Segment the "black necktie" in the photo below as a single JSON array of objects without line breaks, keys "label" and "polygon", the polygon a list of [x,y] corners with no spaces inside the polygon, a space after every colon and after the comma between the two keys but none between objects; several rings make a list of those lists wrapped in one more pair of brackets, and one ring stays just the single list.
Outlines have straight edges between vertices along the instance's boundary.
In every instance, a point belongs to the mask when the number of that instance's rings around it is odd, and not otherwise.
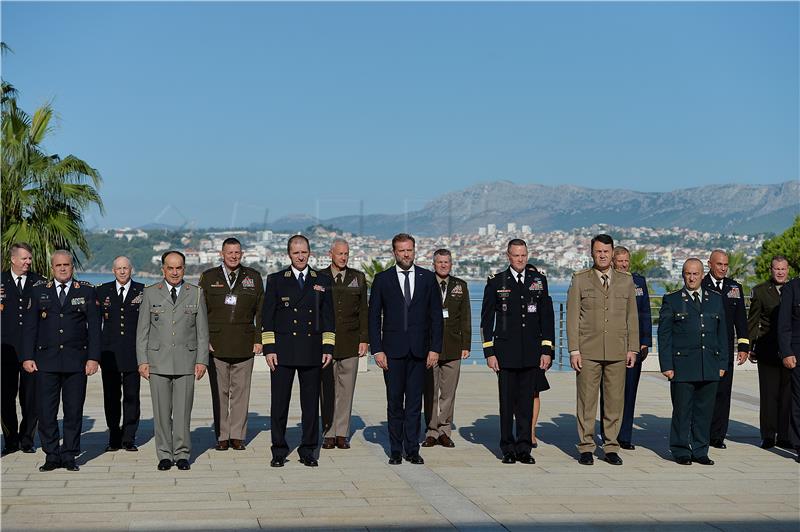
[{"label": "black necktie", "polygon": [[717,281],[717,287],[720,292],[722,291],[722,288],[723,284],[722,280],[718,280],[720,281]]},{"label": "black necktie", "polygon": [[443,300],[446,294],[446,289],[447,285],[446,281],[442,280],[440,283],[442,296]]},{"label": "black necktie", "polygon": [[229,283],[231,288],[234,286],[236,278],[236,273],[232,271],[228,273]]},{"label": "black necktie", "polygon": [[603,288],[607,290],[609,285],[608,284],[608,275],[604,274],[600,277],[602,278]]},{"label": "black necktie", "polygon": [[301,290],[304,288],[304,276],[302,272],[301,272],[298,277],[298,283]]},{"label": "black necktie", "polygon": [[521,273],[517,273],[517,281],[520,285],[523,284],[522,275]]},{"label": "black necktie", "polygon": [[411,302],[411,292],[409,276],[410,271],[404,271],[400,271],[405,275],[404,286],[404,297],[406,304],[406,306],[410,306]]},{"label": "black necktie", "polygon": [[119,290],[119,296],[120,304],[124,303],[124,299],[125,299],[124,293],[125,287],[123,286],[121,286]]},{"label": "black necktie", "polygon": [[697,291],[696,291],[694,292],[693,293],[693,297],[692,295],[694,302],[698,305],[700,305],[700,299],[699,295]]},{"label": "black necktie", "polygon": [[177,292],[176,287],[173,286],[171,289],[170,294],[171,292],[171,299],[174,305],[176,303],[177,299]]},{"label": "black necktie", "polygon": [[66,284],[61,283],[59,286],[60,289],[59,298],[60,305],[63,306],[66,298]]},{"label": "black necktie", "polygon": [[335,281],[337,285],[341,285],[343,283],[342,274],[341,272],[336,275],[336,281]]},{"label": "black necktie", "polygon": [[20,276],[17,277],[17,282],[16,284],[19,294],[22,294],[23,288],[22,281],[22,277]]}]

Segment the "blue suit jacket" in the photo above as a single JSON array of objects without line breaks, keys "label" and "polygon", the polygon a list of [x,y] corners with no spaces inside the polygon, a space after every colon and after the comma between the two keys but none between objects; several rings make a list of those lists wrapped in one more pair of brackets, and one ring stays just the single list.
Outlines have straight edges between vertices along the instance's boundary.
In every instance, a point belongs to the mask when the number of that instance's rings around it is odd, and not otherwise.
[{"label": "blue suit jacket", "polygon": [[370,349],[373,354],[383,352],[390,358],[403,358],[410,352],[415,358],[426,358],[429,351],[440,353],[442,348],[443,328],[442,304],[434,273],[415,265],[415,286],[411,303],[406,313],[406,305],[395,266],[376,275],[372,284],[369,303],[369,331]]},{"label": "blue suit jacket", "polygon": [[637,273],[632,273],[635,288],[639,327],[640,345],[645,345],[652,348],[652,321],[649,294],[645,278]]}]

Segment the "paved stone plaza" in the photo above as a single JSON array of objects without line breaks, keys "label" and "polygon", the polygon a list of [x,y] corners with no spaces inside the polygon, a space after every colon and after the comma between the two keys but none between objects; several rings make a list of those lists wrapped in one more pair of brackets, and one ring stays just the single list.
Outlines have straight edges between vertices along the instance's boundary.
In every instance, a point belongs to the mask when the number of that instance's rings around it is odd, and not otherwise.
[{"label": "paved stone plaza", "polygon": [[[294,452],[284,469],[269,468],[269,379],[261,359],[255,372],[247,451],[215,451],[207,376],[197,387],[193,420],[193,462],[191,471],[157,472],[148,386],[142,388],[143,419],[138,438],[140,452],[103,453],[107,441],[100,376],[91,377],[85,413],[80,472],[38,472],[45,455],[15,453],[2,459],[2,531],[61,530],[240,530],[309,528],[343,530],[387,529],[544,530],[797,530],[800,519],[800,468],[786,450],[759,450],[757,373],[737,371],[728,450],[710,450],[716,466],[679,466],[669,459],[667,440],[670,411],[668,384],[659,374],[644,374],[641,381],[634,436],[636,450],[620,452],[626,464],[616,467],[597,460],[594,466],[581,466],[576,463],[575,388],[573,373],[550,373],[551,390],[543,394],[542,414],[538,428],[539,448],[534,450],[536,465],[502,465],[497,457],[499,433],[495,377],[483,366],[468,366],[462,373],[456,409],[455,449],[421,449],[426,465],[387,465],[386,407],[382,375],[373,367],[357,379],[351,450],[321,451],[319,469],[300,465]],[[294,446],[300,439],[297,385],[287,435]]]}]

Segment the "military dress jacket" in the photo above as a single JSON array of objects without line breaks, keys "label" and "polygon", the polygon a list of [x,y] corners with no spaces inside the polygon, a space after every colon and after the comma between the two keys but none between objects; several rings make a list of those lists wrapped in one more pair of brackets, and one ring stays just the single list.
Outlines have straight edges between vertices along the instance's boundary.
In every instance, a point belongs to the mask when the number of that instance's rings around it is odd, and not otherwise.
[{"label": "military dress jacket", "polygon": [[723,286],[721,291],[717,289],[710,274],[705,275],[701,283],[702,289],[718,293],[722,296],[726,319],[727,333],[730,346],[728,355],[729,367],[733,367],[734,351],[750,352],[750,342],[748,334],[747,314],[745,309],[744,292],[741,284],[727,277],[723,278]]},{"label": "military dress jacket", "polygon": [[500,368],[525,368],[539,366],[541,355],[552,355],[554,338],[554,317],[552,301],[548,289],[546,277],[532,265],[526,265],[522,284],[517,281],[516,274],[510,267],[494,275],[489,276],[484,292],[481,311],[481,339],[485,358],[496,355]]},{"label": "military dress jacket", "polygon": [[172,302],[170,286],[165,280],[144,288],[138,322],[136,340],[137,361],[139,365],[148,364],[151,373],[162,375],[194,375],[196,364],[209,365],[209,338],[206,306],[202,291],[198,286],[183,282],[175,303]]},{"label": "military dress jacket", "polygon": [[[472,330],[471,317],[471,310],[467,283],[461,279],[453,276],[449,276],[442,305],[444,322],[443,331],[443,345],[439,360],[444,361],[460,359],[462,350],[470,351]],[[438,276],[436,282],[440,282]]]},{"label": "military dress jacket", "polygon": [[136,328],[138,324],[139,311],[143,296],[144,284],[132,281],[126,294],[124,302],[120,302],[118,293],[116,289],[116,280],[99,285],[96,289],[101,311],[102,323],[101,367],[105,370],[125,372],[137,371],[138,366],[136,351]]},{"label": "military dress jacket", "polygon": [[727,370],[727,354],[729,343],[722,299],[717,293],[704,290],[700,304],[694,302],[685,288],[664,296],[659,314],[658,339],[660,368],[662,372],[673,370],[675,374],[672,380],[676,382],[690,382],[719,381],[719,370]]},{"label": "military dress jacket", "polygon": [[13,275],[9,269],[1,273],[0,307],[0,341],[2,345],[2,356],[12,356],[15,360],[22,349],[23,327],[23,320],[34,285],[47,282],[39,275],[30,271],[26,276],[26,281],[21,294],[18,289]]},{"label": "military dress jacket", "polygon": [[268,276],[262,314],[262,341],[264,354],[277,353],[278,364],[286,366],[317,366],[322,364],[322,354],[332,354],[336,343],[335,322],[332,299],[331,278],[310,268],[302,290],[290,267]]},{"label": "military dress jacket", "polygon": [[567,335],[569,352],[579,351],[584,359],[612,361],[625,360],[627,352],[638,352],[640,348],[640,334],[635,287],[631,274],[617,271],[612,268],[609,272],[610,280],[608,289],[604,288],[602,283],[594,269],[586,269],[573,274],[567,297]]},{"label": "military dress jacket", "polygon": [[23,347],[18,357],[19,361],[34,360],[39,371],[50,372],[84,372],[87,360],[101,361],[101,321],[96,292],[90,282],[72,280],[63,305],[60,304],[55,282],[39,283],[33,287],[28,308],[23,319]]},{"label": "military dress jacket", "polygon": [[337,284],[330,267],[327,267],[319,272],[333,279],[332,290],[332,300],[335,318],[335,330],[336,336],[333,357],[337,359],[349,358],[358,356],[358,343],[369,343],[368,330],[368,306],[366,278],[364,272],[351,268],[346,268],[343,275],[341,284]]},{"label": "military dress jacket", "polygon": [[754,287],[751,294],[751,302],[747,321],[750,346],[755,357],[763,363],[780,364],[777,329],[777,322],[781,296],[774,282],[770,280],[759,284]]},{"label": "military dress jacket", "polygon": [[264,290],[263,280],[259,272],[251,268],[240,265],[233,286],[229,287],[222,265],[202,272],[199,283],[204,295],[207,309],[210,341],[214,356],[220,358],[241,358],[254,356],[254,344],[261,344],[261,325]]},{"label": "military dress jacket", "polygon": [[795,278],[785,285],[781,291],[781,301],[779,309],[778,322],[778,332],[779,352],[782,359],[791,356],[800,357],[800,278]]}]

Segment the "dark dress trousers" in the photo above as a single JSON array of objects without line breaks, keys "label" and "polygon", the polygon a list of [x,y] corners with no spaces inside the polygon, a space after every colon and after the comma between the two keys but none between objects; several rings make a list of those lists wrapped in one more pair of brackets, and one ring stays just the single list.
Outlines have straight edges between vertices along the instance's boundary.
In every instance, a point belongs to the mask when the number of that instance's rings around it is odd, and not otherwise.
[{"label": "dark dress trousers", "polygon": [[778,334],[779,352],[782,358],[793,356],[797,357],[798,363],[792,370],[791,383],[791,404],[790,441],[793,447],[800,453],[800,278],[795,278],[785,285],[781,291],[781,299],[778,317]]},{"label": "dark dress trousers", "polygon": [[302,460],[312,458],[319,443],[319,420],[320,374],[323,354],[332,354],[335,343],[335,322],[331,294],[331,278],[308,267],[308,276],[301,288],[291,269],[287,269],[268,275],[262,314],[262,341],[264,354],[276,353],[278,361],[276,368],[271,374],[271,418],[272,454],[274,459],[285,459],[290,451],[285,435],[294,374],[298,373],[302,418],[302,440],[297,452]]},{"label": "dark dress trousers", "polygon": [[[43,278],[37,274],[28,272],[21,294],[17,287],[16,280],[11,271],[2,271],[2,299],[0,303],[0,313],[2,320],[0,331],[2,366],[0,370],[2,377],[0,384],[0,411],[2,419],[2,428],[6,450],[11,451],[21,448],[33,448],[37,422],[35,395],[35,373],[30,374],[22,370],[18,357],[22,349],[22,334],[24,314],[28,305],[33,286],[38,283],[44,283]],[[18,421],[16,405],[18,393],[22,418]]]},{"label": "dark dress trousers", "polygon": [[414,265],[415,286],[410,304],[406,303],[403,288],[399,281],[396,265],[375,275],[371,290],[369,304],[369,329],[370,349],[373,354],[384,352],[387,357],[388,369],[383,372],[387,391],[387,413],[391,456],[399,456],[404,452],[407,456],[418,454],[420,441],[420,419],[425,379],[426,360],[429,350],[441,354],[443,333],[442,303],[434,272]]},{"label": "dark dress trousers", "polygon": [[721,441],[725,439],[728,427],[730,414],[731,391],[732,391],[735,351],[749,352],[750,348],[743,288],[740,284],[732,279],[724,277],[721,292],[716,286],[715,281],[710,274],[706,274],[701,284],[702,289],[717,293],[721,296],[723,301],[726,329],[729,346],[726,353],[728,365],[724,376],[720,379],[717,389],[714,410],[711,427],[711,441]]},{"label": "dark dress trousers", "polygon": [[[87,379],[85,367],[88,360],[101,361],[101,321],[96,292],[90,283],[73,280],[62,306],[56,289],[57,283],[53,281],[33,287],[29,308],[25,314],[23,322],[23,350],[19,357],[20,362],[34,360],[38,368],[36,388],[40,440],[48,462],[59,464],[73,460],[80,452],[80,440]],[[57,419],[60,401],[63,401],[63,443],[61,443]]]},{"label": "dark dress trousers", "polygon": [[698,305],[684,288],[664,296],[659,316],[658,336],[659,344],[659,359],[661,371],[675,371],[670,383],[673,410],[670,437],[670,450],[675,458],[701,458],[707,456],[710,437],[710,427],[720,369],[727,370],[729,362],[729,342],[725,323],[724,306],[719,294],[703,290],[702,300]]},{"label": "dark dress trousers", "polygon": [[534,392],[542,389],[546,383],[544,373],[539,367],[542,355],[552,355],[554,336],[554,318],[553,307],[545,275],[531,265],[526,265],[521,284],[517,279],[517,272],[509,268],[489,277],[484,292],[480,321],[482,344],[485,357],[496,356],[500,370],[498,374],[500,423],[500,446],[502,454],[529,454],[532,448],[531,427]]},{"label": "dark dress trousers", "polygon": [[120,300],[115,280],[98,286],[96,290],[101,309],[102,324],[101,371],[106,422],[109,429],[109,446],[119,448],[128,444],[134,444],[140,418],[140,379],[136,354],[136,330],[144,285],[132,280],[128,289],[124,294],[124,301]]},{"label": "dark dress trousers", "polygon": [[789,440],[789,425],[791,406],[791,370],[785,368],[779,355],[777,328],[778,313],[780,304],[779,286],[770,280],[755,286],[752,291],[748,320],[749,337],[753,353],[758,366],[760,405],[760,431],[763,440],[776,440],[784,442]]}]

